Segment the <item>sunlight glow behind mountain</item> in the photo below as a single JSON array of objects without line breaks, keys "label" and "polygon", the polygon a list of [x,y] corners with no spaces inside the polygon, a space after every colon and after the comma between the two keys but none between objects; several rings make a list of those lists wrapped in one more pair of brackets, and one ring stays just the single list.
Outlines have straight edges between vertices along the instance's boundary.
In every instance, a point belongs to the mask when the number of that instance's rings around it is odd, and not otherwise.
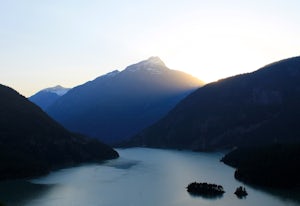
[{"label": "sunlight glow behind mountain", "polygon": [[250,0],[237,1],[233,0],[224,1],[220,0],[215,1],[199,0],[178,1],[165,0],[117,2],[113,1],[69,1],[47,0],[38,2],[18,0],[14,1],[2,1],[0,11],[0,83],[11,86],[28,97],[40,89],[59,84],[69,87],[81,84],[98,76],[117,69],[122,70],[130,64],[146,59],[151,56],[159,56],[169,68],[187,72],[207,82],[233,75],[253,71],[271,62],[289,57],[299,55],[300,41],[300,14],[298,10],[300,2],[295,0],[280,1],[268,0],[264,1]]}]

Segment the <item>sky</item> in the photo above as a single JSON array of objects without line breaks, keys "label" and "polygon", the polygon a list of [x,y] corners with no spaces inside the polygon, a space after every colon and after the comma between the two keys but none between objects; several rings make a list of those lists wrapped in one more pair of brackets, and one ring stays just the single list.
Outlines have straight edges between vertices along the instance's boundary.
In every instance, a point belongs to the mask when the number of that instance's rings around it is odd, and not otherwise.
[{"label": "sky", "polygon": [[272,62],[300,55],[300,0],[184,0],[71,0],[0,0],[0,83],[11,87],[27,97],[44,88],[60,85],[67,87],[72,87],[82,84],[99,76],[114,70],[123,70],[127,66],[149,58],[153,56],[159,56],[169,68],[184,71],[195,76],[208,83],[223,78],[242,73],[254,71]]}]

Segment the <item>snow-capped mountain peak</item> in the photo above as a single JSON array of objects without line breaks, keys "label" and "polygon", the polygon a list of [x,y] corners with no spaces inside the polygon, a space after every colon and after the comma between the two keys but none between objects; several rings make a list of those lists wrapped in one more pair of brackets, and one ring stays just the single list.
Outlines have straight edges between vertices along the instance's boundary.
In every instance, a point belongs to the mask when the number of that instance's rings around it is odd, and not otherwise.
[{"label": "snow-capped mountain peak", "polygon": [[150,57],[149,59],[142,61],[136,64],[131,65],[126,68],[125,71],[134,72],[138,71],[145,70],[149,71],[154,74],[159,74],[163,72],[161,71],[168,69],[162,60],[158,57]]},{"label": "snow-capped mountain peak", "polygon": [[59,85],[58,85],[54,87],[47,88],[41,91],[47,92],[54,93],[60,96],[62,96],[67,93],[70,89],[71,88],[65,88]]},{"label": "snow-capped mountain peak", "polygon": [[151,57],[147,60],[146,61],[152,64],[158,65],[165,66],[164,62],[158,57],[157,56],[153,56]]}]

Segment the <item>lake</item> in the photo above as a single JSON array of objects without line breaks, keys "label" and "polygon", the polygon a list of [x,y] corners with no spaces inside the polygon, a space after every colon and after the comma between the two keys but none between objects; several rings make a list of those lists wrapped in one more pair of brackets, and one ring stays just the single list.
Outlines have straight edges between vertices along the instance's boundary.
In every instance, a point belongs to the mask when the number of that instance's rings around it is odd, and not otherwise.
[{"label": "lake", "polygon": [[[250,186],[242,183],[234,179],[234,169],[224,164],[219,161],[223,154],[221,153],[199,153],[188,151],[136,148],[118,149],[120,155],[119,159],[107,161],[101,164],[89,164],[60,170],[53,172],[46,176],[35,179],[4,182],[0,183],[0,199],[5,205],[40,206],[136,206],[181,206],[185,205],[194,206],[231,206],[252,205],[277,206],[290,205],[288,206],[300,205],[299,191],[289,192],[279,191]],[[186,191],[186,187],[189,183],[196,181],[206,182],[219,184],[223,186],[226,192],[222,197],[214,198],[207,198],[196,196],[192,196]],[[249,194],[246,198],[240,199],[233,194],[236,188],[241,185],[246,187]]]}]

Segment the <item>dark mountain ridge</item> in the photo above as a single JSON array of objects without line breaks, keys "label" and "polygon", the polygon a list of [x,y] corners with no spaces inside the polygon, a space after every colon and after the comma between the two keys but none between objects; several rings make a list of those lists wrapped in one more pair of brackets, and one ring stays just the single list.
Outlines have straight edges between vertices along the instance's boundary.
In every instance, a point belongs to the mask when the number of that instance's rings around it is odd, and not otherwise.
[{"label": "dark mountain ridge", "polygon": [[29,101],[12,89],[6,86],[0,85],[0,164],[0,179],[21,178],[44,174],[49,171],[56,168],[83,162],[96,161],[101,161],[106,159],[110,159],[118,157],[118,153],[108,146],[101,143],[95,140],[71,133],[54,121],[37,106]]},{"label": "dark mountain ridge", "polygon": [[227,154],[221,159],[224,163],[237,168],[235,172],[235,178],[239,180],[247,183],[266,186],[270,187],[285,188],[292,189],[300,187],[300,178],[299,174],[300,170],[300,144],[279,144],[277,143],[266,146],[246,147],[247,148],[242,147],[234,150],[228,154]]},{"label": "dark mountain ridge", "polygon": [[300,120],[300,57],[294,57],[268,65],[254,72],[235,76],[220,80],[206,85],[192,93],[182,101],[162,119],[150,127],[138,134],[125,145],[130,146],[139,146],[180,148],[184,148],[198,150],[206,150],[222,148],[231,148],[236,146],[251,145],[261,145],[279,142],[299,142],[300,138],[300,130],[298,124]]},{"label": "dark mountain ridge", "polygon": [[45,111],[51,116],[67,128],[73,131],[81,133],[93,137],[98,138],[107,143],[114,143],[126,139],[145,127],[150,125],[156,121],[169,111],[174,105],[191,92],[203,84],[201,81],[185,73],[167,68],[163,62],[157,57],[151,57],[149,59],[127,67],[124,71],[114,71],[99,77],[94,80],[74,88],[65,95],[59,99]]}]

